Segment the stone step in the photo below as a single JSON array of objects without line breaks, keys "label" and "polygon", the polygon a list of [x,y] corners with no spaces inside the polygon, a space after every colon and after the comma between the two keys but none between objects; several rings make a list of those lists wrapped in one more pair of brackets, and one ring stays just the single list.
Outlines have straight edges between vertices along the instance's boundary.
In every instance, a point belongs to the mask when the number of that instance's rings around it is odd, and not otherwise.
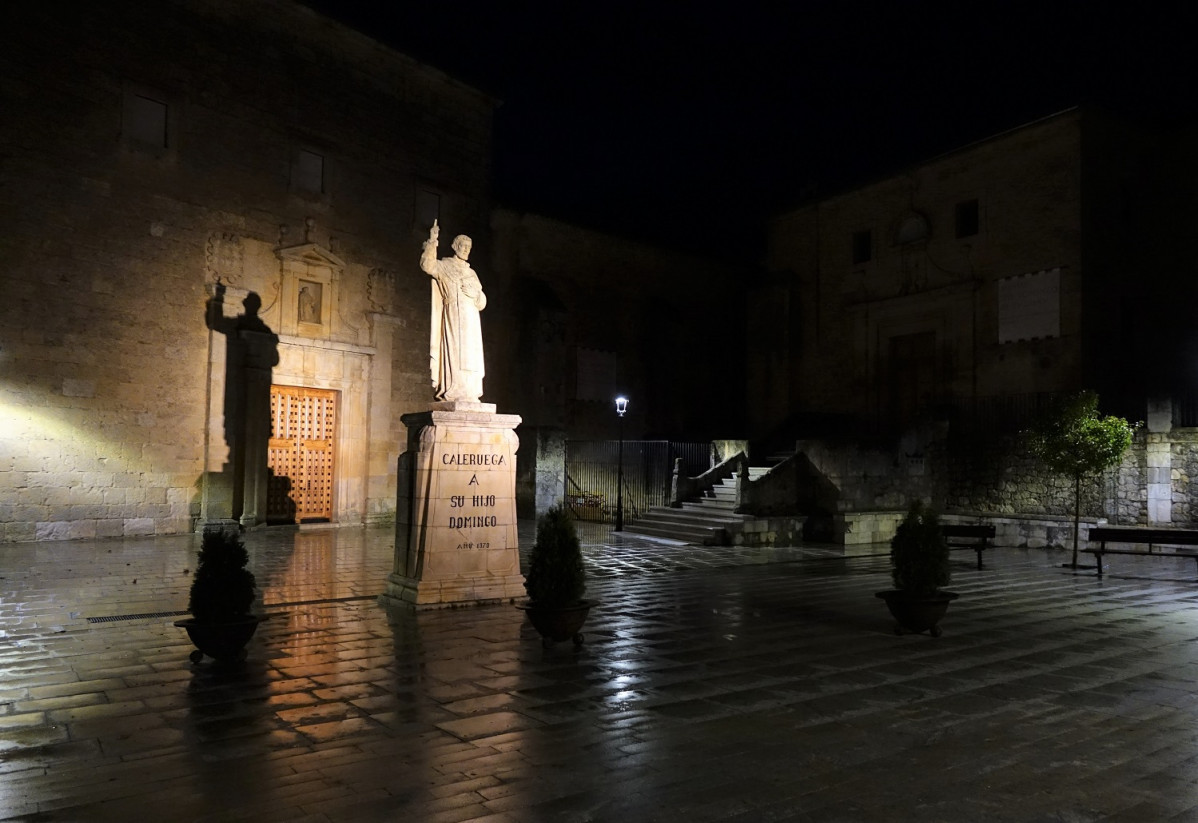
[{"label": "stone step", "polygon": [[694,509],[659,507],[653,507],[637,519],[638,523],[648,521],[659,523],[671,523],[685,525],[691,524],[714,527],[721,527],[728,522],[738,522],[751,518],[747,515],[731,514],[723,510],[713,511],[702,508]]},{"label": "stone step", "polygon": [[707,528],[688,526],[677,524],[657,524],[641,518],[634,524],[625,526],[625,532],[665,538],[703,545],[721,545],[726,542],[723,528]]},{"label": "stone step", "polygon": [[720,512],[733,515],[735,506],[735,498],[724,499],[720,498],[707,498],[701,501],[687,501],[682,504],[682,510],[706,510],[712,512]]}]

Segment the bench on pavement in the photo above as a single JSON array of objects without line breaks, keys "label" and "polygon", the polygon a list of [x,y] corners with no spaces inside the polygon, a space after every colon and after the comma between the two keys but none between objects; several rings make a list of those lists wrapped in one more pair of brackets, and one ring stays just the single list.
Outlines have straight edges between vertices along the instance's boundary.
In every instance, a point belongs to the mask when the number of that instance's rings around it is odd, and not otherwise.
[{"label": "bench on pavement", "polygon": [[[1170,546],[1198,546],[1198,530],[1164,528],[1111,527],[1097,527],[1090,529],[1088,541],[1091,545],[1082,551],[1095,555],[1097,563],[1097,575],[1102,576],[1103,572],[1102,555],[1107,554],[1161,557],[1191,557],[1198,563],[1198,550],[1186,550],[1156,551],[1153,547]],[[1108,543],[1127,546],[1147,545],[1147,549],[1129,548],[1107,548]],[[1092,545],[1098,543],[1097,547]]]},{"label": "bench on pavement", "polygon": [[991,524],[942,524],[941,529],[950,550],[967,549],[975,550],[977,557],[977,570],[983,570],[982,552],[990,547],[989,541],[995,537],[995,526]]}]

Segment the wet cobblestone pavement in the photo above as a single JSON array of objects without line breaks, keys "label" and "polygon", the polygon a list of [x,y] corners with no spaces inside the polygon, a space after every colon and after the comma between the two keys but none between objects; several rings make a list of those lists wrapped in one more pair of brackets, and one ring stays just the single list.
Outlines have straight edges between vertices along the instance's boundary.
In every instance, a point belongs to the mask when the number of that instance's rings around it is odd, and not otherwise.
[{"label": "wet cobblestone pavement", "polygon": [[875,591],[889,587],[885,550],[850,558],[828,549],[731,550],[674,545],[587,527],[584,533],[590,595],[602,601],[588,620],[585,645],[545,647],[511,605],[429,611],[385,610],[374,601],[391,566],[389,530],[266,530],[247,537],[266,615],[243,666],[191,665],[187,635],[171,623],[184,607],[198,541],[192,537],[0,546],[0,820],[49,821],[537,821],[981,821],[1198,820],[1198,583],[1191,560],[1118,559],[1103,578],[1061,569],[1064,552],[997,548],[978,572],[971,552],[954,554],[954,602],[940,638],[897,636]]}]

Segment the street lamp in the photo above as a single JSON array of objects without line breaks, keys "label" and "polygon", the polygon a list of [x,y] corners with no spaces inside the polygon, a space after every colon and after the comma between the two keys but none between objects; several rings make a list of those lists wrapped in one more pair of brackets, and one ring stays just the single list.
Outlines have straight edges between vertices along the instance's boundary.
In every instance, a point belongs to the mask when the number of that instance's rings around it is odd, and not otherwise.
[{"label": "street lamp", "polygon": [[623,442],[623,419],[627,410],[628,400],[625,396],[620,396],[615,399],[616,412],[619,418],[618,437],[619,435],[618,456],[616,520],[614,530],[618,532],[623,530],[623,508],[622,495],[623,477],[622,464]]}]

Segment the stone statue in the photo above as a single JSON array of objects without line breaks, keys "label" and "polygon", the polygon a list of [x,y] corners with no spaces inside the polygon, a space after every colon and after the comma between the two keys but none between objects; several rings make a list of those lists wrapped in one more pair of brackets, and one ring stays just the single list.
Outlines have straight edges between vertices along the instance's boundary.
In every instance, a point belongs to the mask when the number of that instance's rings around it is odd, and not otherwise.
[{"label": "stone statue", "polygon": [[300,290],[298,298],[298,314],[300,322],[317,323],[320,321],[319,313],[316,299],[311,290],[308,286],[303,286]]},{"label": "stone statue", "polygon": [[431,339],[430,344],[431,373],[435,399],[443,401],[479,402],[483,390],[484,362],[480,315],[487,302],[477,273],[466,263],[472,246],[471,238],[460,234],[451,242],[455,256],[437,259],[439,227],[435,220],[420,259],[421,268],[433,278]]}]

